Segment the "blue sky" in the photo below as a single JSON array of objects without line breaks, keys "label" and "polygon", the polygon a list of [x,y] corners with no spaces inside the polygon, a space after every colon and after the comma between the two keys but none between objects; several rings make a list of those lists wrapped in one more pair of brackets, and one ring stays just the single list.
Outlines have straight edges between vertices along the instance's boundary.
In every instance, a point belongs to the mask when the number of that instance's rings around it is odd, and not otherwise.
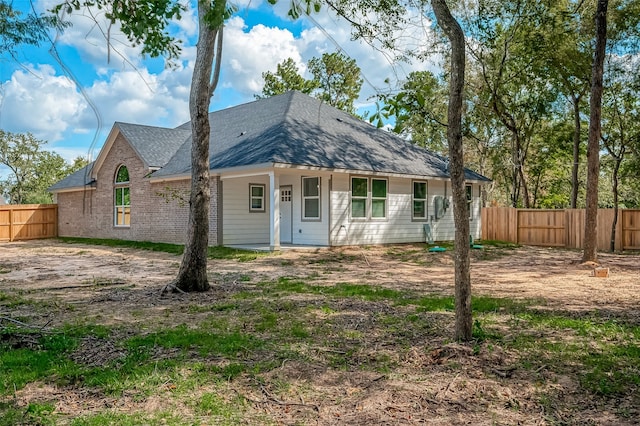
[{"label": "blue sky", "polygon": [[[109,49],[99,26],[85,15],[77,14],[67,17],[74,25],[60,34],[52,33],[51,40],[38,47],[22,47],[16,60],[0,56],[0,129],[13,132],[31,132],[38,138],[48,141],[47,147],[69,160],[78,156],[95,158],[115,121],[169,127],[174,127],[188,120],[188,95],[194,57],[197,25],[194,10],[190,5],[183,18],[172,26],[175,36],[183,40],[183,52],[177,69],[166,69],[161,59],[146,60],[140,57],[139,48],[131,47],[115,27],[111,29],[113,49]],[[226,24],[221,81],[212,101],[211,110],[217,110],[253,100],[263,85],[262,72],[275,70],[277,64],[291,56],[303,71],[310,58],[340,49],[359,63],[366,81],[359,102],[360,110],[372,107],[371,95],[390,86],[385,81],[401,81],[410,71],[435,68],[433,63],[396,64],[389,59],[390,55],[351,39],[350,28],[346,23],[325,11],[313,16],[313,21],[305,18],[292,22],[286,15],[290,2],[281,0],[275,7],[263,0],[241,0],[247,2],[237,4],[239,10]],[[52,7],[60,0],[34,0],[33,6],[40,12]],[[27,0],[13,0],[13,7],[27,11],[32,3]],[[420,32],[409,37],[419,44],[428,34]],[[53,45],[59,54],[59,63],[50,52]],[[107,28],[98,15],[102,30]]]}]

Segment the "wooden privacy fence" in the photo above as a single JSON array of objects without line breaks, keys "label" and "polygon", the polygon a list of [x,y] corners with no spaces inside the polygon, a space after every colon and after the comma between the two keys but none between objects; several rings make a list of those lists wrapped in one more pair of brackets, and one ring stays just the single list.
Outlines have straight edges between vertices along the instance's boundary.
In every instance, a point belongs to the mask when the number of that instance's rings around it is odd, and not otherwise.
[{"label": "wooden privacy fence", "polygon": [[[583,248],[585,217],[585,209],[544,210],[540,209],[524,209],[494,207],[482,209],[482,238],[488,240],[499,240],[528,245],[574,248]],[[616,229],[615,250],[640,250],[640,210],[619,209]],[[610,250],[611,232],[614,215],[614,209],[598,209],[597,239],[598,250],[605,251]]]},{"label": "wooden privacy fence", "polygon": [[57,237],[57,204],[27,204],[25,205],[0,205],[0,241],[9,241]]}]

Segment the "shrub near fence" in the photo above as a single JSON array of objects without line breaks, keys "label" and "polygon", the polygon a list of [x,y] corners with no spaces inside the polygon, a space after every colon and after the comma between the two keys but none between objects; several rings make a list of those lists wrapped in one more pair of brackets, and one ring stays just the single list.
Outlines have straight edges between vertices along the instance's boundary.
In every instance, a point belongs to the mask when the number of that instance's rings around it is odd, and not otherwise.
[{"label": "shrub near fence", "polygon": [[25,205],[0,205],[0,241],[9,241],[33,239],[48,238],[57,236],[57,204],[29,204]]},{"label": "shrub near fence", "polygon": [[[494,207],[482,209],[482,238],[489,240],[499,240],[528,245],[574,248],[583,248],[585,217],[585,209],[544,210],[540,209],[524,209]],[[640,210],[620,209],[618,213],[615,244],[616,250],[640,250]],[[598,209],[597,239],[598,249],[605,252],[610,249],[611,231],[614,215],[614,209]]]}]

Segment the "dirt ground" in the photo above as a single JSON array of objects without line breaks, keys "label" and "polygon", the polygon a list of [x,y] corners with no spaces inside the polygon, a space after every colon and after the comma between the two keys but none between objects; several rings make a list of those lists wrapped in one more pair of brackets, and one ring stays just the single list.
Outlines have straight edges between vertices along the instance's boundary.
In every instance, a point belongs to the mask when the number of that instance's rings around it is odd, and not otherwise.
[{"label": "dirt ground", "polygon": [[[0,244],[0,292],[23,295],[60,307],[45,314],[31,310],[28,305],[17,307],[10,314],[33,324],[47,324],[52,327],[78,321],[78,316],[104,325],[148,326],[151,318],[159,326],[174,320],[167,312],[197,301],[215,300],[216,295],[242,285],[283,277],[312,278],[315,285],[330,285],[343,282],[368,284],[429,294],[453,295],[454,273],[452,253],[424,253],[424,246],[404,245],[360,248],[352,247],[318,250],[285,251],[246,263],[230,260],[210,260],[210,268],[214,289],[204,295],[161,296],[161,290],[177,273],[180,257],[170,254],[130,249],[68,244],[53,239]],[[257,404],[256,410],[262,410],[282,424],[503,424],[547,424],[545,413],[536,413],[536,406],[514,411],[507,402],[517,393],[520,408],[532,403],[535,385],[527,380],[515,387],[500,382],[499,377],[487,381],[478,365],[468,364],[456,377],[447,374],[435,367],[427,385],[410,379],[412,369],[439,364],[433,359],[471,350],[465,346],[446,344],[443,349],[454,354],[424,354],[417,348],[408,349],[404,379],[364,371],[354,375],[290,362],[273,375],[298,375],[301,380],[311,380],[326,396],[338,391],[340,398],[328,398],[310,409],[308,401],[274,414],[275,408]],[[592,277],[593,265],[579,264],[581,252],[537,247],[519,247],[505,255],[488,249],[472,251],[471,273],[473,294],[541,301],[540,308],[576,312],[604,312],[634,324],[640,324],[640,256],[600,253],[601,266],[610,268],[609,278]],[[20,394],[26,400],[43,397],[42,393],[65,402],[56,408],[62,412],[94,412],[102,407],[135,402],[122,400],[109,402],[84,390],[82,395],[69,396],[68,391],[41,384],[36,388],[29,387]],[[568,417],[564,424],[579,424],[579,419],[588,419],[593,424],[617,424],[617,418],[596,409],[587,416]],[[494,393],[502,406],[494,407],[484,395]],[[486,410],[495,413],[493,419],[482,416]],[[632,417],[629,424],[640,424],[640,417]],[[498,367],[504,354],[494,354]],[[145,404],[161,404],[161,401],[146,400]],[[561,377],[556,385],[560,392],[563,385]],[[483,400],[474,408],[474,397]]]},{"label": "dirt ground", "polygon": [[[0,245],[0,290],[11,289],[33,293],[38,290],[44,290],[40,296],[83,306],[89,316],[93,313],[102,315],[105,322],[129,321],[128,303],[98,303],[94,302],[120,302],[117,291],[95,291],[97,285],[106,290],[123,285],[135,285],[143,298],[158,292],[177,274],[180,257],[170,254],[140,250],[60,243],[54,240],[37,240],[30,242],[18,242]],[[586,311],[602,310],[631,315],[640,308],[640,256],[599,253],[600,266],[610,268],[609,278],[593,278],[593,265],[579,264],[581,252],[539,247],[519,247],[506,256],[492,256],[492,251],[472,251],[471,273],[473,294],[526,299],[542,299],[552,307],[562,306],[565,310]],[[215,284],[231,285],[243,275],[250,274],[251,281],[272,280],[282,277],[313,277],[314,282],[329,285],[341,282],[373,284],[399,290],[415,290],[432,294],[453,294],[454,276],[452,252],[423,254],[423,248],[408,245],[285,251],[244,263],[233,260],[211,260],[209,266]],[[69,321],[64,316],[52,319],[53,323]],[[127,299],[129,303],[138,304],[137,300]],[[164,299],[163,304],[172,302]]]}]

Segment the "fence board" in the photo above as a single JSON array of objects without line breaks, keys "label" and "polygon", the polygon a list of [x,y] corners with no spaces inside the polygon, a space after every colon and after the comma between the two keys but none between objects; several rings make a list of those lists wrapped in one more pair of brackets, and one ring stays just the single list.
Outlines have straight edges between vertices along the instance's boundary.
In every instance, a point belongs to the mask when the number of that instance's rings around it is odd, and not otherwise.
[{"label": "fence board", "polygon": [[26,205],[6,205],[0,206],[0,241],[9,241],[33,239],[48,238],[57,236],[57,205],[53,204],[30,204]]},{"label": "fence board", "polygon": [[624,210],[621,216],[622,226],[622,250],[640,250],[640,210]]},{"label": "fence board", "polygon": [[[584,240],[585,216],[585,209],[547,210],[519,209],[510,208],[484,208],[482,212],[482,239],[492,239],[513,242],[528,245],[551,246],[582,249]],[[615,250],[640,250],[640,210],[620,209],[616,229]],[[614,213],[613,209],[598,209],[597,240],[598,251],[610,251],[611,235]]]},{"label": "fence board", "polygon": [[530,245],[565,247],[565,218],[564,211],[552,210],[524,210],[520,209],[518,212],[518,242],[522,244]]},{"label": "fence board", "polygon": [[[484,209],[481,216],[482,222],[481,230],[482,232],[482,239],[487,240],[511,241],[517,238],[516,227],[516,209],[506,207],[496,207],[494,208]],[[503,226],[491,226],[495,223],[499,223]]]},{"label": "fence board", "polygon": [[11,237],[11,215],[10,210],[0,209],[0,241],[9,241]]}]

